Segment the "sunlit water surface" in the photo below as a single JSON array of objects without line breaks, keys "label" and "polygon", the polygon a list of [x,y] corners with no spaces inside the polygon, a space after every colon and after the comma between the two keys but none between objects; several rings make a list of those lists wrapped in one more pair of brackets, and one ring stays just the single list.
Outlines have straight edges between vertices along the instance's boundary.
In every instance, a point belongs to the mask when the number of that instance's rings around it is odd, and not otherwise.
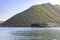
[{"label": "sunlit water surface", "polygon": [[31,28],[27,27],[29,28],[25,27],[26,28],[22,27],[1,27],[0,30],[0,40],[60,40],[60,28]]}]

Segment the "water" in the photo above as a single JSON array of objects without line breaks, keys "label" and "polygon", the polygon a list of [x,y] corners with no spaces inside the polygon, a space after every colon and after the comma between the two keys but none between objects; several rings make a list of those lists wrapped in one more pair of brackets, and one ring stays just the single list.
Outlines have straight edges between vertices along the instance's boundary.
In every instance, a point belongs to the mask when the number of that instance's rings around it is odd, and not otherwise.
[{"label": "water", "polygon": [[24,28],[20,27],[1,27],[0,30],[0,40],[60,40],[60,28],[26,28],[22,27]]}]

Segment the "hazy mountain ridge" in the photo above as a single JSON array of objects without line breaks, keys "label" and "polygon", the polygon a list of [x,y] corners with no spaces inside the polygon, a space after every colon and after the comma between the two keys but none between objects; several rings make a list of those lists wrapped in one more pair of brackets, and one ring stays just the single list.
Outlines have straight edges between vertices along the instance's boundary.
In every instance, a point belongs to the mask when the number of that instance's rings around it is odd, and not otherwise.
[{"label": "hazy mountain ridge", "polygon": [[3,23],[5,21],[0,21],[0,23]]},{"label": "hazy mountain ridge", "polygon": [[[11,18],[9,20],[5,21],[2,25],[2,26],[16,26],[17,27],[17,26],[26,26],[27,27],[27,26],[31,26],[31,24],[34,24],[34,23],[39,23],[40,25],[41,23],[47,23],[49,25],[53,24],[52,26],[59,26],[60,23],[60,9],[56,6],[49,3],[46,3],[47,4],[35,5],[24,11],[23,12],[17,14]],[[49,24],[49,23],[51,23]],[[54,25],[55,24],[55,25]],[[41,25],[40,26],[41,26]]]},{"label": "hazy mountain ridge", "polygon": [[0,27],[1,25],[1,24],[5,21],[0,21]]}]

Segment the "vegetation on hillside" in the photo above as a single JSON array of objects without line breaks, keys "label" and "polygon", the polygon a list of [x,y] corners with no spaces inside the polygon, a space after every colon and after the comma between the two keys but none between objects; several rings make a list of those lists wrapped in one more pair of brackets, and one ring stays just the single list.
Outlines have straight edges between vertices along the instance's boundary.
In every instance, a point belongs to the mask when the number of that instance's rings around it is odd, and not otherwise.
[{"label": "vegetation on hillside", "polygon": [[[45,3],[47,4],[35,5],[26,10],[22,12],[17,14],[8,20],[3,23],[2,26],[15,26],[13,27],[17,26],[15,27],[20,26],[27,26],[25,27],[31,26],[31,24],[37,23],[41,24],[41,23],[45,24],[44,23],[48,24],[49,23],[53,23],[57,25],[58,24],[60,24],[60,18],[59,13],[60,15],[60,8],[59,10],[56,6],[49,3]],[[53,26],[53,25],[52,24],[52,26]]]}]

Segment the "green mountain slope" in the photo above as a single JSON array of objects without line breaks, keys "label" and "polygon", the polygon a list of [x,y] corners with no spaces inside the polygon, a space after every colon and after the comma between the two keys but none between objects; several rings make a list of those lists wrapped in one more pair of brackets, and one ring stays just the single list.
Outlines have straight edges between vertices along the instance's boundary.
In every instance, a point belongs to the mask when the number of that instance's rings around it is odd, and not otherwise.
[{"label": "green mountain slope", "polygon": [[60,9],[59,9],[53,5],[49,3],[45,3],[47,4],[35,5],[26,10],[22,12],[17,14],[8,20],[3,23],[2,25],[5,26],[31,26],[31,24],[37,23],[41,23],[39,24],[44,23],[48,23],[46,24],[51,23],[57,24],[55,23],[60,24],[60,18],[59,13],[60,15]]}]

